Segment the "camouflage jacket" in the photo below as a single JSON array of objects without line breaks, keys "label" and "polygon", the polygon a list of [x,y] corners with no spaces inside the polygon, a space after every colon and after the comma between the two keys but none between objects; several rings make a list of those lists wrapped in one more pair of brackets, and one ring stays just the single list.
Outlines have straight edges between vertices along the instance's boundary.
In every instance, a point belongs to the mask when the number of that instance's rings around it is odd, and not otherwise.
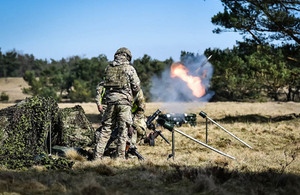
[{"label": "camouflage jacket", "polygon": [[132,105],[133,99],[137,94],[140,90],[140,80],[137,75],[136,71],[129,61],[121,55],[117,55],[114,60],[112,64],[108,65],[105,70],[105,77],[103,85],[105,89],[105,96],[106,104],[117,104]]},{"label": "camouflage jacket", "polygon": [[96,95],[95,99],[97,106],[104,105],[106,104],[105,92],[104,83],[102,80],[97,86],[96,89]]},{"label": "camouflage jacket", "polygon": [[134,115],[140,115],[138,114],[144,115],[145,110],[146,106],[146,104],[144,96],[142,89],[137,93],[137,94],[134,99],[133,102],[133,109],[132,111]]}]

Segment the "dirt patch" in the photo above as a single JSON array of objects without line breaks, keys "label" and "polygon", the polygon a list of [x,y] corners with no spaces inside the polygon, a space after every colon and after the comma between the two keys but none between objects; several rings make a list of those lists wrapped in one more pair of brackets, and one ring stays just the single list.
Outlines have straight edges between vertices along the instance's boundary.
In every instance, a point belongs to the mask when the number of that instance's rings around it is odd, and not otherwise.
[{"label": "dirt patch", "polygon": [[26,98],[26,97],[30,97],[30,95],[27,95],[22,93],[22,89],[25,88],[29,87],[29,86],[25,80],[24,82],[24,79],[20,77],[8,77],[6,78],[0,78],[0,94],[3,92],[7,94],[9,97],[8,103],[12,103],[20,101]]}]

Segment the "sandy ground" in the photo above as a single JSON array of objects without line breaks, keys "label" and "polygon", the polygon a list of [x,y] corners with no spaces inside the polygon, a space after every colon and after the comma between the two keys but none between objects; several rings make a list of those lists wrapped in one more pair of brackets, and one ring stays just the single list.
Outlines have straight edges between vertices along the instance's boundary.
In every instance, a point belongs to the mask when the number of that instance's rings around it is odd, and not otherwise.
[{"label": "sandy ground", "polygon": [[30,95],[23,94],[22,92],[22,88],[26,88],[29,87],[27,83],[27,82],[24,81],[23,78],[16,77],[10,77],[6,78],[0,78],[0,94],[3,92],[7,94],[9,97],[8,103],[12,103],[25,99],[26,97],[30,97]]}]

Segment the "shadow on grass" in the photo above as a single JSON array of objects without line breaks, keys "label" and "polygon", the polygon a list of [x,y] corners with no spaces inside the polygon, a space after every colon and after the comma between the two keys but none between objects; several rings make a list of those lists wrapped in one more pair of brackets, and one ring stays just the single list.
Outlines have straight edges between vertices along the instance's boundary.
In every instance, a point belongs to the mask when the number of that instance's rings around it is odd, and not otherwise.
[{"label": "shadow on grass", "polygon": [[221,122],[229,123],[240,122],[253,122],[260,123],[277,122],[293,120],[299,118],[300,118],[300,114],[292,113],[292,114],[277,116],[264,116],[256,114],[245,115],[233,116],[227,116],[221,119],[218,119],[214,121]]},{"label": "shadow on grass", "polygon": [[148,162],[129,168],[113,167],[105,164],[79,169],[63,171],[38,171],[34,170],[24,171],[0,171],[0,192],[13,192],[25,194],[123,194],[193,194],[197,193],[210,194],[300,194],[300,176],[298,175],[281,173],[277,170],[269,170],[257,173],[249,172],[230,171],[226,167],[212,166],[203,168],[201,167],[190,167],[173,164],[162,166],[158,166]]},{"label": "shadow on grass", "polygon": [[99,123],[99,125],[101,121],[101,117],[100,114],[85,114],[88,120],[92,123]]}]

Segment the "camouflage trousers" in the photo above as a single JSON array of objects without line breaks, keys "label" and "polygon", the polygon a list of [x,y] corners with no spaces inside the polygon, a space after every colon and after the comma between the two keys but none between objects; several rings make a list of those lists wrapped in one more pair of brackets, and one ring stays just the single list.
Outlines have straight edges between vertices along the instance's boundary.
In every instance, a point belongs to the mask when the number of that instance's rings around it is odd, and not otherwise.
[{"label": "camouflage trousers", "polygon": [[145,118],[143,113],[141,114],[136,114],[133,119],[133,126],[135,127],[135,131],[136,131],[131,140],[133,145],[135,145],[142,141],[146,136],[146,123]]},{"label": "camouflage trousers", "polygon": [[95,159],[100,158],[104,155],[105,148],[110,137],[112,132],[117,125],[119,129],[119,130],[117,138],[117,153],[118,157],[123,158],[125,158],[126,141],[128,132],[128,128],[132,123],[131,106],[127,105],[108,105],[103,116],[102,121],[102,130],[100,131],[96,131],[95,136],[96,141],[94,153],[94,157]]}]

